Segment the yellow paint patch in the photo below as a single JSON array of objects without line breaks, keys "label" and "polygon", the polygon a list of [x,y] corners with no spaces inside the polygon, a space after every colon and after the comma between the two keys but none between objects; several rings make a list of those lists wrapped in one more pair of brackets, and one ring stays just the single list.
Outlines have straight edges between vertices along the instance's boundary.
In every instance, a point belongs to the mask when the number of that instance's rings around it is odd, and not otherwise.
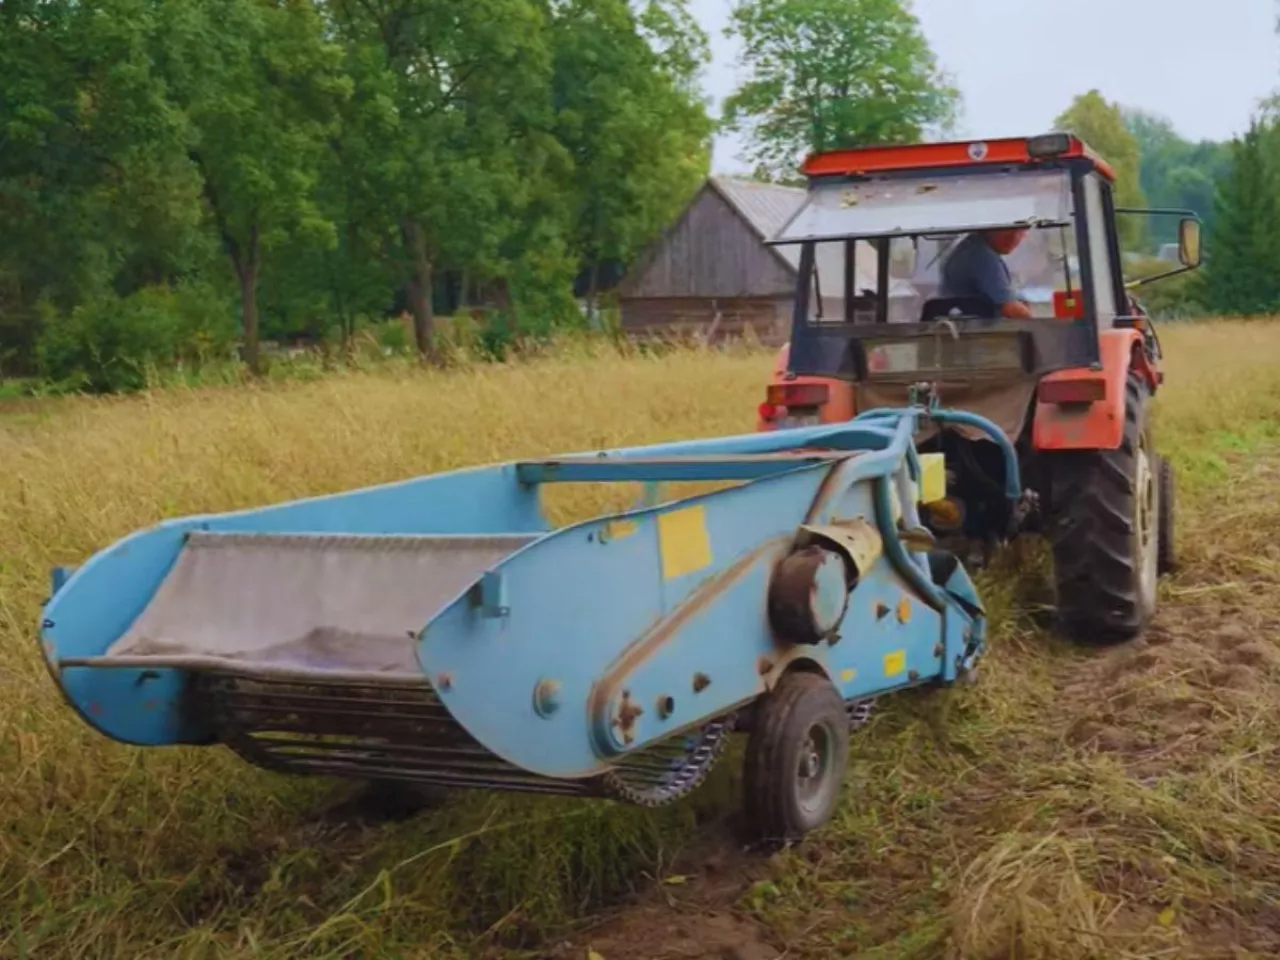
[{"label": "yellow paint patch", "polygon": [[892,678],[902,674],[906,669],[906,655],[905,650],[900,650],[884,656],[884,668],[886,677]]},{"label": "yellow paint patch", "polygon": [[897,609],[897,618],[900,623],[905,624],[910,621],[912,613],[912,608],[909,599],[904,596],[899,602]]},{"label": "yellow paint patch", "polygon": [[841,678],[842,682],[847,683],[855,679],[857,675],[856,671],[851,669],[847,669],[841,672]]},{"label": "yellow paint patch", "polygon": [[712,554],[704,507],[698,506],[663,514],[658,517],[659,544],[663,576],[666,581],[703,570],[712,564]]},{"label": "yellow paint patch", "polygon": [[919,501],[926,504],[930,504],[943,499],[946,495],[945,457],[940,453],[924,453],[919,455],[921,467],[921,476],[919,490]]},{"label": "yellow paint patch", "polygon": [[635,521],[623,520],[616,520],[608,523],[604,531],[604,539],[609,542],[625,539],[635,534],[640,527]]}]

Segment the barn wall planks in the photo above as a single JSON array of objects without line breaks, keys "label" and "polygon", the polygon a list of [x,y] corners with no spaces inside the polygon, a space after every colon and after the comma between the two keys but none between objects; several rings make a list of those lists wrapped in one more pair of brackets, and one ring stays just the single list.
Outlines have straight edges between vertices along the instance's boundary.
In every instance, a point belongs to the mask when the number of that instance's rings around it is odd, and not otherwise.
[{"label": "barn wall planks", "polygon": [[770,249],[733,208],[715,189],[707,188],[702,191],[671,230],[649,252],[633,281],[624,283],[619,292],[623,300],[662,297],[733,298],[792,297],[795,289],[795,273]]}]

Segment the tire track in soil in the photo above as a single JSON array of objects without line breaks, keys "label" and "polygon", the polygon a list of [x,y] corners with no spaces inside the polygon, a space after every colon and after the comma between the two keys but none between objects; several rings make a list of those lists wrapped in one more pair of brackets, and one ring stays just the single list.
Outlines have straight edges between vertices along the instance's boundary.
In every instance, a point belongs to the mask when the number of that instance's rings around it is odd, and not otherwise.
[{"label": "tire track in soil", "polygon": [[[1058,660],[1053,685],[1057,693],[1044,720],[1046,755],[1053,755],[1056,740],[1076,758],[1104,757],[1146,788],[1168,777],[1197,775],[1237,743],[1250,714],[1280,703],[1280,505],[1256,496],[1213,514],[1178,518],[1182,566],[1165,590],[1160,613],[1144,635],[1131,643]],[[776,960],[837,954],[822,943],[821,928],[836,922],[815,906],[814,922],[805,935],[787,942],[738,906],[755,881],[775,875],[767,859],[744,852],[730,829],[722,828],[682,859],[687,880],[677,886],[660,886],[541,954],[551,960],[586,960],[593,953],[605,960]],[[1207,958],[1280,956],[1280,906],[1245,917],[1221,905],[1192,903],[1177,935],[1179,946],[1164,956]],[[1135,878],[1132,890],[1107,891],[1130,902],[1112,918],[1109,930],[1122,937],[1157,922],[1150,884]],[[1280,489],[1279,453],[1236,473],[1223,489]],[[988,958],[987,950],[972,954],[953,942],[948,956]],[[1064,945],[1064,956],[1091,955]],[[1280,819],[1280,807],[1262,813]]]}]

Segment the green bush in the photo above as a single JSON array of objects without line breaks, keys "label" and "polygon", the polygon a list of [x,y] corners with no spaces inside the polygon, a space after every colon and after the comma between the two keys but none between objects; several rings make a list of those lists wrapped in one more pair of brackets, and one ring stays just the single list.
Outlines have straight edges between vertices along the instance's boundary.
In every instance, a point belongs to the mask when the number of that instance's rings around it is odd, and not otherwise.
[{"label": "green bush", "polygon": [[398,320],[389,320],[377,324],[374,328],[379,346],[392,354],[401,355],[409,353],[414,349],[410,333],[404,324]]},{"label": "green bush", "polygon": [[509,279],[512,306],[489,317],[479,334],[478,351],[489,359],[504,361],[512,352],[544,344],[560,332],[585,330],[586,323],[572,290],[577,263],[560,241],[553,241],[522,258],[515,266]]},{"label": "green bush", "polygon": [[156,377],[177,373],[197,374],[205,363],[230,358],[236,342],[237,324],[234,307],[208,288],[197,286],[175,287],[148,287],[124,298],[107,293],[62,315],[46,305],[42,309],[42,329],[36,348],[41,377],[62,389],[98,393],[125,392],[146,388]]}]

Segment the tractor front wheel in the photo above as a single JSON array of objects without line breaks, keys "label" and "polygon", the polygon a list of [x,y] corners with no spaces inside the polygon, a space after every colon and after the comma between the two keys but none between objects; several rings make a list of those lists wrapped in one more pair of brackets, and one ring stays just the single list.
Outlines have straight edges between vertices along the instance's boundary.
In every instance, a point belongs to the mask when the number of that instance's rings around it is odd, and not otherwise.
[{"label": "tractor front wheel", "polygon": [[826,824],[836,809],[843,784],[850,736],[847,708],[833,684],[821,674],[798,671],[785,674],[776,687],[759,702],[747,747],[743,775],[744,806],[750,832],[759,840],[771,842],[795,841]]},{"label": "tractor front wheel", "polygon": [[1149,390],[1143,380],[1132,372],[1127,379],[1123,436],[1118,449],[1055,453],[1051,469],[1052,520],[1050,534],[1053,550],[1059,619],[1068,634],[1078,641],[1096,643],[1124,642],[1138,635],[1156,610],[1162,519],[1160,461],[1155,455],[1147,417]]}]

